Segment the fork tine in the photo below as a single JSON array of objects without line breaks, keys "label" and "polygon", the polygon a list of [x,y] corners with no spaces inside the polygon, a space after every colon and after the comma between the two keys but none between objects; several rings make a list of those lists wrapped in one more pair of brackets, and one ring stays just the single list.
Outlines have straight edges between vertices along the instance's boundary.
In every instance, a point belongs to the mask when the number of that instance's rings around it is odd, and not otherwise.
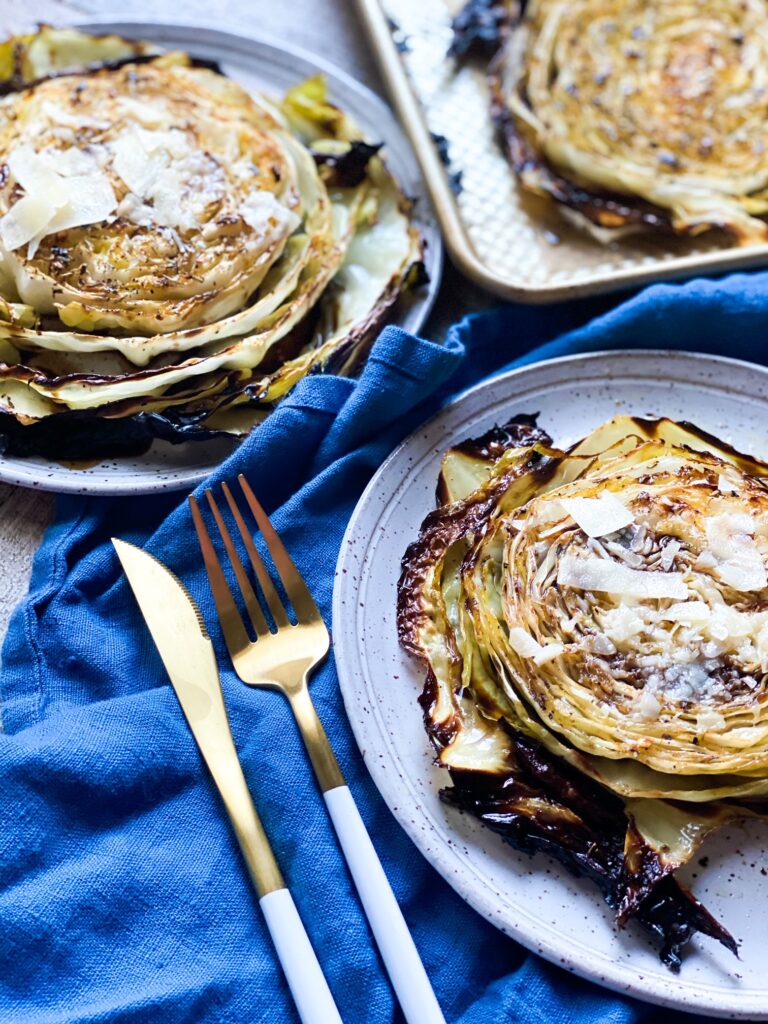
[{"label": "fork tine", "polygon": [[209,488],[205,493],[238,583],[250,620],[258,638],[270,632],[268,625],[243,566],[226,525],[222,517],[217,504]]},{"label": "fork tine", "polygon": [[244,476],[240,474],[238,479],[244,495],[257,523],[296,615],[298,623],[322,620],[319,610],[302,577]]},{"label": "fork tine", "polygon": [[243,519],[242,515],[226,482],[222,482],[222,487],[230,509],[235,520],[254,570],[270,611],[278,628],[291,625],[282,601],[270,577]]},{"label": "fork tine", "polygon": [[205,566],[225,641],[231,656],[249,646],[250,642],[237,607],[233,599],[229,585],[223,572],[207,529],[204,523],[197,502],[191,494],[188,499]]}]

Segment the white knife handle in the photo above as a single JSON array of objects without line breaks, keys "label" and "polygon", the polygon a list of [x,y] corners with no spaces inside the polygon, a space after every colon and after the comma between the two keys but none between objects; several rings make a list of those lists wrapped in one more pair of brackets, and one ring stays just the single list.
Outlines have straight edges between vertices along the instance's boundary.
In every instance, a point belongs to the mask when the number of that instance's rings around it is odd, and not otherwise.
[{"label": "white knife handle", "polygon": [[383,960],[408,1024],[445,1024],[444,1018],[409,930],[349,788],[345,785],[325,791],[324,796],[334,827]]},{"label": "white knife handle", "polygon": [[336,1005],[289,890],[283,888],[272,891],[261,898],[260,904],[277,953],[300,1017],[302,1024],[343,1024]]}]

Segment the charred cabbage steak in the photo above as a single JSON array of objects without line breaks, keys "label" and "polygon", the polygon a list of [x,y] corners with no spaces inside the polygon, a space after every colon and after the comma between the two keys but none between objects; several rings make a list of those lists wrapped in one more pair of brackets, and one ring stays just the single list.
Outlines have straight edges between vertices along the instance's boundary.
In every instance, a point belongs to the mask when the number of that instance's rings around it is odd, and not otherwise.
[{"label": "charred cabbage steak", "polygon": [[454,53],[464,53],[495,37],[500,48],[489,66],[493,111],[514,170],[523,188],[556,200],[562,212],[604,242],[636,230],[693,235],[718,226],[743,244],[768,241],[768,98],[763,79],[768,59],[768,2],[751,0],[737,4],[716,0],[540,0],[520,4],[507,0],[472,0],[455,21]]},{"label": "charred cabbage steak", "polygon": [[544,851],[596,882],[621,924],[632,917],[658,937],[663,961],[677,969],[683,944],[698,930],[736,951],[733,938],[673,876],[711,833],[726,822],[765,814],[768,775],[768,467],[685,423],[617,417],[568,450],[558,450],[529,417],[449,450],[443,460],[436,507],[404,557],[399,590],[398,625],[401,642],[427,669],[422,705],[427,732],[453,784],[442,796],[477,817],[521,851]]},{"label": "charred cabbage steak", "polygon": [[300,83],[279,102],[250,94],[211,65],[179,52],[158,53],[147,43],[46,28],[0,43],[0,434],[10,450],[76,457],[145,445],[153,435],[182,441],[221,432],[244,433],[308,371],[352,372],[395,302],[417,279],[422,247],[408,203],[377,152],[347,115],[329,102],[322,76]]}]

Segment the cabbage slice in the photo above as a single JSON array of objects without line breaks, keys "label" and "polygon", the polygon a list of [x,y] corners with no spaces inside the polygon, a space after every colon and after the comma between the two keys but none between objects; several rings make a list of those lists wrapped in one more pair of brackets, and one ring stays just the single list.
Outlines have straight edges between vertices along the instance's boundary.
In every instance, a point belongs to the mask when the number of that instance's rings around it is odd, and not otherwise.
[{"label": "cabbage slice", "polygon": [[633,232],[697,235],[713,228],[724,229],[743,245],[764,242],[768,234],[768,128],[762,69],[768,57],[768,14],[762,1],[739,8],[720,0],[692,6],[666,3],[662,0],[574,0],[528,0],[520,17],[518,5],[500,5],[498,50],[489,67],[493,112],[518,179],[525,190],[553,198],[566,217],[604,244]]},{"label": "cabbage slice", "polygon": [[[721,650],[732,649],[726,672],[714,649],[706,653],[711,673],[725,673],[725,686],[698,672],[659,684],[657,669],[636,670],[636,692],[610,671],[621,665],[622,648],[648,653],[654,643],[692,643],[710,600],[717,622],[731,622],[731,630],[751,628],[754,644],[761,644],[763,593],[734,592],[734,578],[724,577],[708,559],[706,517],[720,516],[768,558],[767,515],[755,511],[768,501],[768,466],[687,424],[617,417],[565,452],[557,449],[528,416],[475,440],[463,442],[445,453],[438,489],[439,506],[424,522],[420,538],[406,551],[399,588],[398,625],[401,642],[429,668],[421,702],[429,735],[454,783],[446,798],[477,815],[518,846],[546,849],[596,878],[621,922],[632,915],[654,931],[653,898],[670,900],[681,914],[663,927],[664,956],[673,967],[680,952],[670,937],[682,921],[731,945],[730,937],[674,886],[672,875],[722,823],[762,813],[758,801],[768,793],[767,669],[755,670],[754,655],[719,631]],[[606,595],[557,585],[558,562],[581,549],[604,563],[625,557],[639,573],[645,558],[655,559],[653,571],[684,580],[693,591],[689,602]],[[633,523],[606,537],[589,537],[569,515],[559,497],[588,499],[608,492],[633,511]],[[604,610],[650,615],[657,631],[644,641],[603,636],[600,625]],[[576,848],[596,828],[579,792],[607,808],[603,852],[588,871]],[[651,539],[651,512],[655,529],[673,542],[663,565]],[[620,875],[611,874],[618,835],[624,851]],[[556,796],[548,789],[555,776],[564,779]],[[628,541],[635,535],[641,539],[634,552]]]},{"label": "cabbage slice", "polygon": [[[240,435],[310,371],[354,372],[392,306],[415,282],[422,246],[407,202],[372,144],[364,143],[354,120],[329,102],[322,75],[293,88],[281,104],[262,96],[248,100],[240,87],[181,53],[154,54],[149,46],[118,45],[80,34],[64,37],[61,64],[25,66],[27,89],[21,125],[57,126],[55,174],[81,173],[85,160],[96,160],[113,185],[119,219],[96,230],[85,224],[71,231],[96,239],[88,265],[94,273],[105,255],[126,283],[128,300],[95,301],[75,284],[51,285],[56,273],[66,278],[67,232],[36,241],[37,252],[18,247],[0,252],[0,342],[8,356],[0,365],[0,385],[10,394],[25,389],[31,400],[16,419],[29,427],[26,444],[33,450],[38,435],[47,452],[57,447],[43,421],[54,415],[62,436],[82,437],[88,417],[116,420],[143,417],[142,423],[185,440],[223,429]],[[266,140],[262,167],[275,175],[277,197],[301,219],[297,230],[281,239],[258,268],[239,279],[221,260],[211,289],[204,277],[186,293],[174,283],[148,277],[152,301],[130,296],[130,282],[144,272],[130,249],[152,207],[178,215],[168,193],[149,199],[124,190],[141,191],[154,181],[154,153],[175,150],[186,160],[187,144],[167,123],[156,83],[180,83],[198,105],[213,97],[220,116],[205,123],[217,153],[232,142],[226,125],[242,114]],[[84,111],[67,110],[68,71],[85,75],[95,97],[106,82],[115,86],[109,103]],[[114,159],[96,149],[78,150],[80,136],[111,139],[112,125],[116,134]],[[59,36],[18,40],[20,58],[37,47],[55,54]],[[241,207],[247,221],[260,225],[270,209],[260,201]],[[19,105],[21,77],[8,76],[3,104]],[[94,56],[80,70],[69,61],[79,45]],[[121,144],[132,131],[148,159],[136,160],[131,146]],[[154,312],[166,301],[170,314],[153,323]],[[38,130],[32,145],[47,160]],[[8,401],[1,408],[10,417],[17,406]],[[124,231],[120,217],[139,224]],[[196,288],[206,300],[197,308]],[[6,191],[5,200],[13,210],[13,196]],[[132,437],[144,431],[125,426]]]}]

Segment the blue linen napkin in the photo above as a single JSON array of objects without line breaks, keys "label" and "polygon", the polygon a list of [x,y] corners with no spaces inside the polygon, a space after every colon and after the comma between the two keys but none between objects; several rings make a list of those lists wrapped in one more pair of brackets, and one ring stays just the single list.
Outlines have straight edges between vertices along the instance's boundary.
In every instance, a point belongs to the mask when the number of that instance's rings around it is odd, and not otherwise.
[{"label": "blue linen napkin", "polygon": [[[401,1020],[349,880],[286,703],[278,695],[250,690],[234,678],[222,647],[186,502],[178,494],[144,498],[63,498],[35,560],[29,595],[14,613],[4,648],[0,697],[0,1021],[30,1024],[206,1024],[295,1022],[295,1015],[228,824],[110,545],[112,534],[145,546],[186,581],[213,629],[233,731],[249,783],[346,1023],[375,1024]],[[468,319],[452,329],[445,347],[416,339],[393,327],[384,330],[359,381],[318,376],[306,379],[211,479],[247,474],[329,619],[335,560],[345,525],[367,480],[394,445],[450,394],[504,367],[562,354],[616,347],[688,348],[763,361],[764,326],[768,321],[768,273],[653,287],[591,322],[585,322],[605,301],[540,308],[509,306]],[[366,773],[344,714],[331,659],[313,681],[314,698],[423,956],[449,1024],[634,1024],[659,1015],[657,1010],[584,982],[524,951],[467,907],[417,853],[387,810]],[[665,1012],[670,1022],[692,1018]]]}]

